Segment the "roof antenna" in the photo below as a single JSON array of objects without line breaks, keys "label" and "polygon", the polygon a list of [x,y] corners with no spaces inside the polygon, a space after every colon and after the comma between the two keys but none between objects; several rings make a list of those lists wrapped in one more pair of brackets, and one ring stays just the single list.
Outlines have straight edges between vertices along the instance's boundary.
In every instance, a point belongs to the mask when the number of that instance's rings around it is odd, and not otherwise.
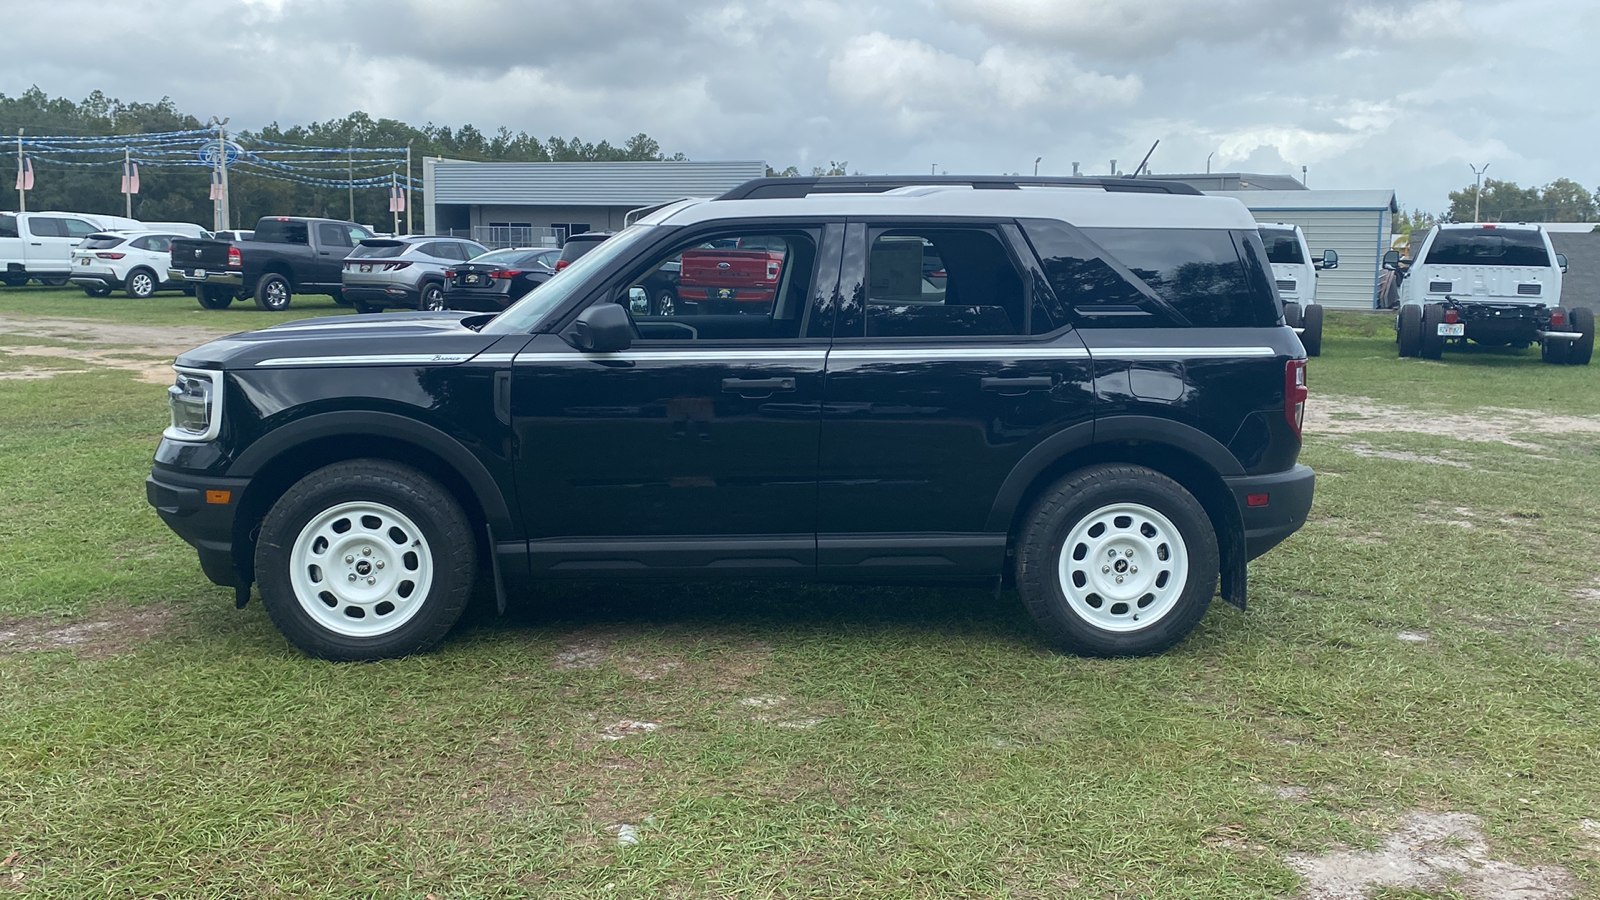
[{"label": "roof antenna", "polygon": [[1140,171],[1145,169],[1145,166],[1159,144],[1159,139],[1154,143],[1141,162],[1134,170],[1132,174],[1125,176],[1130,178],[1139,176]]}]

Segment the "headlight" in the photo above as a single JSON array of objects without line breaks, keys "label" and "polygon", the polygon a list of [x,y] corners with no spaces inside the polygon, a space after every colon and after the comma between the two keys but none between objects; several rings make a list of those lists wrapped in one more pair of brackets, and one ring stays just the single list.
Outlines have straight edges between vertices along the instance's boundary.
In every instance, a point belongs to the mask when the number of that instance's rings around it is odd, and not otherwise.
[{"label": "headlight", "polygon": [[164,437],[177,441],[206,442],[216,438],[220,430],[222,394],[221,387],[222,372],[175,367],[176,375],[175,383],[167,390],[172,424],[164,431]]}]

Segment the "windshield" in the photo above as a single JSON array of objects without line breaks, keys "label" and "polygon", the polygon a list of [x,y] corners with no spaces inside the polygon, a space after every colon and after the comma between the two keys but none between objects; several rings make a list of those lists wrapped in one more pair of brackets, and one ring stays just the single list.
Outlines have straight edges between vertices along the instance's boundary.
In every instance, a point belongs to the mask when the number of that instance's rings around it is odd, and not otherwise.
[{"label": "windshield", "polygon": [[1474,229],[1440,229],[1429,249],[1425,263],[1429,265],[1470,265],[1548,267],[1552,265],[1540,231],[1529,229],[1478,228]]},{"label": "windshield", "polygon": [[1260,234],[1266,249],[1269,263],[1276,264],[1303,264],[1305,260],[1301,252],[1299,239],[1293,230],[1260,228]]},{"label": "windshield", "polygon": [[625,257],[635,245],[647,239],[657,226],[634,225],[597,245],[593,251],[585,254],[537,288],[510,306],[482,329],[485,334],[530,333],[550,311],[557,307],[596,274],[605,270],[615,260]]}]

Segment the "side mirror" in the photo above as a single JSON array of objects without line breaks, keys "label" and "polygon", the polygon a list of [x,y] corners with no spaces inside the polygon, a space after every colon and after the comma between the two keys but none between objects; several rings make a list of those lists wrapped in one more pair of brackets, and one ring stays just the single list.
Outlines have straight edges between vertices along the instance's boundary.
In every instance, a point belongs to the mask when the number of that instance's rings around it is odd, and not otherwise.
[{"label": "side mirror", "polygon": [[1399,252],[1395,250],[1390,250],[1383,255],[1382,262],[1382,268],[1386,270],[1398,270],[1399,266],[1400,256]]},{"label": "side mirror", "polygon": [[1561,272],[1565,274],[1568,270],[1568,260],[1564,254],[1557,253],[1556,256],[1557,263]]},{"label": "side mirror", "polygon": [[599,353],[617,352],[630,348],[633,335],[633,326],[627,311],[619,304],[602,301],[586,309],[575,322],[570,332],[571,342],[580,350]]},{"label": "side mirror", "polygon": [[649,306],[648,295],[642,286],[633,286],[628,289],[628,308],[633,315],[648,315]]},{"label": "side mirror", "polygon": [[1330,249],[1325,249],[1323,252],[1321,262],[1315,267],[1324,270],[1337,269],[1339,264],[1337,251]]}]

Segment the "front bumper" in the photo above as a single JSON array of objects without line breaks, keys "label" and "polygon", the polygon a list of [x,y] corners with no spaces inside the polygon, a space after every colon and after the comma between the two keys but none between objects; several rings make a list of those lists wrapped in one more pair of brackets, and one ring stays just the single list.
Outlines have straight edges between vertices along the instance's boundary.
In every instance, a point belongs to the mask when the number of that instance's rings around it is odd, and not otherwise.
[{"label": "front bumper", "polygon": [[[1312,503],[1315,477],[1313,470],[1303,465],[1295,465],[1289,470],[1268,475],[1227,477],[1224,481],[1235,497],[1243,520],[1248,559],[1257,558],[1297,531],[1304,524]],[[1263,496],[1267,498],[1264,504],[1252,507],[1249,500]]]},{"label": "front bumper", "polygon": [[185,282],[227,285],[237,287],[243,287],[243,277],[241,272],[225,270],[190,269],[168,268],[168,279],[173,282]]},{"label": "front bumper", "polygon": [[215,584],[233,587],[249,585],[249,580],[241,571],[233,552],[235,517],[249,479],[198,475],[177,472],[156,464],[146,482],[147,500],[172,531],[196,549],[204,573]]}]

